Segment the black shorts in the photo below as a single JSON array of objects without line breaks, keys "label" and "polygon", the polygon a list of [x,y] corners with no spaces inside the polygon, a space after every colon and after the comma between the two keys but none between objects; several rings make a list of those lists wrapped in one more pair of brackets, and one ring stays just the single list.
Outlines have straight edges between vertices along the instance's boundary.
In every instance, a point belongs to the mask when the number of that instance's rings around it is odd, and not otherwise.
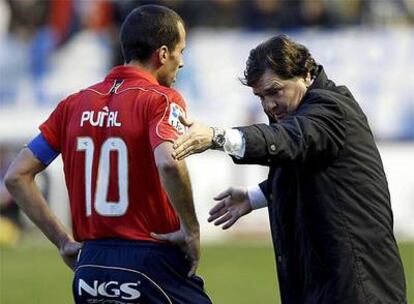
[{"label": "black shorts", "polygon": [[109,304],[167,304],[171,303],[178,304],[207,304],[212,303],[204,290],[204,282],[199,276],[187,277],[191,265],[185,258],[184,254],[174,246],[142,241],[103,240],[85,242],[79,256],[73,283],[73,292],[75,303],[96,304],[94,303]]}]

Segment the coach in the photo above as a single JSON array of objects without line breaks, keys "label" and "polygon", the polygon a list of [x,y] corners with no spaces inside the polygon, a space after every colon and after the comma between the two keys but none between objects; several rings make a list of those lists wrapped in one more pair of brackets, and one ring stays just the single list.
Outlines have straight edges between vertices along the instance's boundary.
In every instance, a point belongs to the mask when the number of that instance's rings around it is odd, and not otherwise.
[{"label": "coach", "polygon": [[405,279],[402,265],[393,231],[393,219],[387,182],[381,159],[365,115],[348,89],[343,86],[336,86],[326,75],[322,66],[317,64],[306,48],[282,35],[272,38],[253,49],[250,53],[246,66],[244,83],[253,89],[253,93],[259,97],[270,123],[227,129],[211,127],[182,118],[182,122],[189,127],[188,132],[176,141],[174,155],[178,160],[207,149],[223,150],[232,156],[236,164],[257,164],[269,167],[268,179],[255,187],[247,189],[229,188],[215,198],[220,201],[211,211],[210,220],[228,229],[240,217],[259,207],[268,206],[273,242],[274,243],[282,303],[354,304],[377,303],[406,303]]}]

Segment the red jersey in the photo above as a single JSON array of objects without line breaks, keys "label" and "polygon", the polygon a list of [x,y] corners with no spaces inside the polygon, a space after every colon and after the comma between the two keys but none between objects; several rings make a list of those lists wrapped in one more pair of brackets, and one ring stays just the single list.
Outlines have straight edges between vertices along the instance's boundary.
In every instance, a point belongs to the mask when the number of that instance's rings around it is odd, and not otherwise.
[{"label": "red jersey", "polygon": [[112,69],[104,81],[70,96],[61,102],[47,120],[39,128],[49,144],[55,149],[61,152],[64,165],[64,171],[70,202],[74,237],[78,241],[105,238],[116,238],[136,240],[155,240],[150,237],[150,232],[168,233],[179,229],[179,220],[161,184],[154,158],[153,150],[162,142],[175,140],[185,130],[178,119],[180,113],[185,115],[186,105],[180,94],[172,88],[161,86],[151,74],[130,66],[119,66]]}]

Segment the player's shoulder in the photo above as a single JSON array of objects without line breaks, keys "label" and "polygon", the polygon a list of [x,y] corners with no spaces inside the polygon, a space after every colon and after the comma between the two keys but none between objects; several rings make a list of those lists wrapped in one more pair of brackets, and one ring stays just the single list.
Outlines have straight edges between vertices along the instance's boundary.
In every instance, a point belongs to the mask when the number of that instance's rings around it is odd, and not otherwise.
[{"label": "player's shoulder", "polygon": [[80,94],[90,94],[90,93],[98,95],[108,95],[114,90],[118,88],[116,83],[105,80],[104,81],[97,83],[94,84],[90,86],[79,91]]},{"label": "player's shoulder", "polygon": [[90,92],[94,92],[99,93],[105,91],[106,87],[104,82],[101,82],[85,88],[83,88],[79,90],[68,95],[59,101],[56,108],[59,110],[64,110],[69,109],[75,107],[80,101],[85,94],[89,94]]},{"label": "player's shoulder", "polygon": [[68,102],[74,102],[85,94],[87,94],[91,92],[94,92],[102,94],[106,94],[106,91],[108,91],[108,84],[104,82],[100,82],[92,85],[88,87],[85,87],[67,96],[63,101]]},{"label": "player's shoulder", "polygon": [[61,110],[65,109],[76,103],[82,93],[82,91],[78,91],[69,95],[58,102],[56,109]]},{"label": "player's shoulder", "polygon": [[157,98],[159,98],[159,100],[164,100],[169,104],[176,104],[180,106],[182,108],[186,108],[186,103],[183,97],[178,91],[173,88],[167,87],[160,85],[152,85],[147,87],[148,92],[150,92],[150,94],[154,94],[153,96]]},{"label": "player's shoulder", "polygon": [[166,97],[173,100],[184,100],[184,99],[180,93],[175,89],[173,88],[167,87],[160,85],[152,85],[148,87],[148,90],[157,93]]}]

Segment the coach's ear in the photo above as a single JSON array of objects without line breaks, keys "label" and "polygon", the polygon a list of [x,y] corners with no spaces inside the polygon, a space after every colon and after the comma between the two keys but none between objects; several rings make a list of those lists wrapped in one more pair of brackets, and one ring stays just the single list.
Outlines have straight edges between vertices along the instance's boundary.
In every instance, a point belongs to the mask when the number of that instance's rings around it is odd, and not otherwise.
[{"label": "coach's ear", "polygon": [[305,85],[308,89],[312,83],[312,78],[310,72],[307,72],[306,76],[304,78]]},{"label": "coach's ear", "polygon": [[169,55],[169,51],[167,46],[163,45],[158,50],[158,59],[161,65],[164,65],[167,61]]}]

